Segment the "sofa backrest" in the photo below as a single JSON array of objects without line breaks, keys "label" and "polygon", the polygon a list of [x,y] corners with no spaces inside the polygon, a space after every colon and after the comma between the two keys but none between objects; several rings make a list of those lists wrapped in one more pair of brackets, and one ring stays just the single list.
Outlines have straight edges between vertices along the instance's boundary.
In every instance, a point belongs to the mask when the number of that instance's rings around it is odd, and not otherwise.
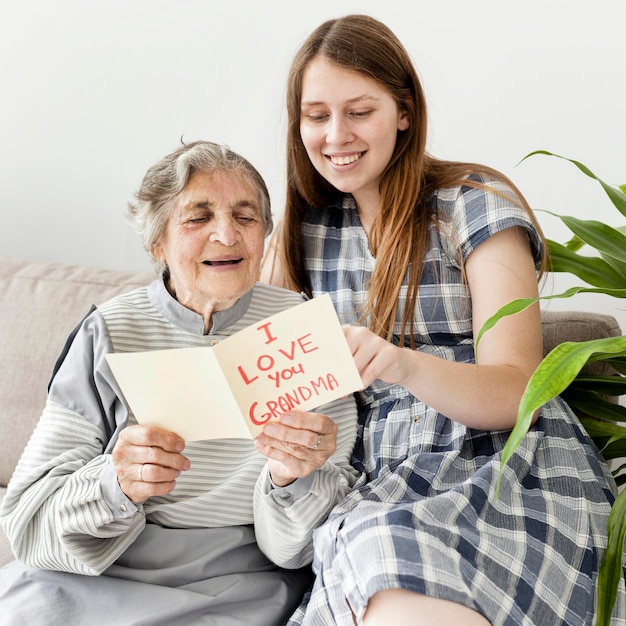
[{"label": "sofa backrest", "polygon": [[151,279],[151,272],[136,273],[21,260],[0,257],[0,486],[5,486],[40,415],[45,402],[47,384],[54,364],[68,335],[88,311],[92,304],[99,304],[111,297],[148,283]]}]

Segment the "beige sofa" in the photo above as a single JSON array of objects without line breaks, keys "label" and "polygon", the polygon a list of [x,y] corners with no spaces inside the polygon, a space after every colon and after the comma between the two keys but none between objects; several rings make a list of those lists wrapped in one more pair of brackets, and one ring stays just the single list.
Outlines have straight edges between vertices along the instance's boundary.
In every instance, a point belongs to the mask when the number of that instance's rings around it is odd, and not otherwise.
[{"label": "beige sofa", "polygon": [[[47,384],[55,361],[68,335],[93,304],[98,304],[115,295],[151,281],[151,273],[136,273],[29,261],[0,257],[0,500],[4,495],[7,484],[44,404]],[[622,334],[613,316],[576,312],[549,312],[543,314],[545,351],[566,340],[580,340]],[[12,560],[13,556],[5,536],[0,529],[0,566]]]}]

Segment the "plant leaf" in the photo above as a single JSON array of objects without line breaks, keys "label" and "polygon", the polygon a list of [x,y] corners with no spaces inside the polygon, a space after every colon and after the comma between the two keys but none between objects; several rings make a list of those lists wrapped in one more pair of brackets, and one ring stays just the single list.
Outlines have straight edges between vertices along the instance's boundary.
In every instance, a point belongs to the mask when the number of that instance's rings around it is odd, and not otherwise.
[{"label": "plant leaf", "polygon": [[614,268],[601,258],[580,255],[566,247],[552,240],[547,240],[550,257],[550,271],[570,273],[577,276],[584,281],[597,287],[618,289],[624,285],[624,277],[617,273]]},{"label": "plant leaf", "polygon": [[582,220],[569,216],[561,216],[560,219],[577,237],[588,245],[610,256],[622,261],[626,261],[626,237],[618,230],[604,223],[594,220]]},{"label": "plant leaf", "polygon": [[534,155],[540,154],[559,158],[568,161],[573,164],[582,172],[589,177],[599,182],[613,204],[622,215],[626,217],[626,193],[622,190],[622,186],[618,187],[614,187],[606,183],[598,177],[585,165],[575,160],[544,150],[538,150],[530,153],[523,158],[519,163]]},{"label": "plant leaf", "polygon": [[[506,443],[502,453],[502,466],[506,464],[527,433],[531,423],[533,414],[536,410],[562,392],[574,379],[592,354],[613,355],[626,355],[626,336],[619,336],[581,342],[565,342],[555,347],[542,361],[531,377],[521,400],[516,423]],[[499,481],[497,491],[499,493]]]},{"label": "plant leaf", "polygon": [[624,281],[626,281],[626,262],[601,252],[600,255],[603,260],[613,268],[616,272],[624,277]]},{"label": "plant leaf", "polygon": [[619,373],[623,375],[626,375],[626,362],[620,359],[609,359],[608,361],[610,362],[612,367]]},{"label": "plant leaf", "polygon": [[609,624],[611,615],[617,596],[617,592],[620,580],[623,576],[623,563],[624,541],[626,534],[626,491],[622,491],[618,496],[612,506],[608,520],[608,544],[599,571],[597,585],[597,626]]},{"label": "plant leaf", "polygon": [[[615,422],[626,422],[626,408],[616,403],[607,401],[597,394],[590,392],[571,392],[568,388],[567,393],[563,392],[562,397],[572,409],[583,413],[591,417],[594,417],[599,429],[596,434],[604,436],[610,431],[614,434],[617,433],[626,438],[626,427],[622,426],[618,426]],[[613,426],[623,430],[623,433],[613,430]],[[611,428],[605,427],[609,423]],[[590,436],[594,436],[589,430]]]},{"label": "plant leaf", "polygon": [[[609,461],[613,459],[622,459],[626,458],[626,440],[618,438],[603,436],[599,436],[593,439],[596,446],[601,450],[602,454],[606,461]],[[581,415],[580,420],[587,431],[587,423],[595,421],[594,418],[587,418]]]},{"label": "plant leaf", "polygon": [[626,394],[626,377],[618,375],[610,375],[604,376],[588,374],[579,374],[567,389],[567,393],[594,393],[601,396],[610,396],[615,397]]},{"label": "plant leaf", "polygon": [[[612,443],[622,440],[626,440],[626,428],[624,425],[598,418],[590,414],[580,416],[581,424],[584,420],[585,431],[593,438],[599,437],[610,438]],[[613,406],[623,409],[625,408],[615,404]]]},{"label": "plant leaf", "polygon": [[486,320],[479,331],[475,341],[476,359],[477,353],[478,345],[484,333],[495,326],[500,319],[523,311],[538,301],[554,299],[562,299],[569,298],[580,293],[599,293],[619,298],[626,298],[626,289],[604,288],[586,287],[580,286],[570,288],[559,294],[555,294],[533,298],[522,298],[514,300],[502,306],[499,310]]}]

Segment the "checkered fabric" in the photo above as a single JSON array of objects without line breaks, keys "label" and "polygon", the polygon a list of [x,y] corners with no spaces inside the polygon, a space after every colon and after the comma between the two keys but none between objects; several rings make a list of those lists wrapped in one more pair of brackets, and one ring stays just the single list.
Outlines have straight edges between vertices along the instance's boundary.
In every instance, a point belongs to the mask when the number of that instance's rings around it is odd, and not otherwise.
[{"label": "checkered fabric", "polygon": [[[494,493],[501,467],[501,453],[510,431],[474,431],[438,413],[402,388],[378,381],[359,395],[360,427],[354,462],[367,478],[342,502],[315,535],[316,585],[290,623],[309,625],[352,625],[363,615],[369,598],[381,589],[401,588],[457,602],[475,609],[495,625],[591,625],[595,610],[594,592],[599,562],[605,549],[607,520],[616,487],[602,458],[571,410],[558,397],[544,407],[538,420],[503,471],[499,497]],[[526,230],[537,263],[543,253],[537,232],[523,211],[501,195],[466,185],[438,191],[431,204],[437,218],[431,226],[431,242],[418,299],[413,335],[418,349],[453,361],[474,362],[470,303],[460,266],[474,248],[498,231],[517,225]],[[315,295],[330,292],[342,323],[356,323],[375,262],[351,196],[324,210],[309,209],[302,232],[308,271]],[[621,585],[613,623],[625,624],[625,592]],[[512,192],[498,181],[485,180],[485,185],[510,196]],[[403,306],[399,308],[396,329],[398,336]]]}]

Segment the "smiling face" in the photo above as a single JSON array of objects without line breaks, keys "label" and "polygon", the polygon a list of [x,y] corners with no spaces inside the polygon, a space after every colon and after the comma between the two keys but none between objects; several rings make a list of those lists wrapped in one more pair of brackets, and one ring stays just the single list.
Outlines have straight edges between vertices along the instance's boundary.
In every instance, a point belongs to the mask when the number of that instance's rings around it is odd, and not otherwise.
[{"label": "smiling face", "polygon": [[243,177],[232,172],[195,172],[173,206],[165,232],[153,251],[155,258],[168,265],[170,275],[168,289],[177,300],[186,307],[202,315],[205,321],[205,329],[209,330],[212,311],[226,310],[253,287],[258,277],[260,263],[264,248],[264,232],[257,191]]},{"label": "smiling face", "polygon": [[321,57],[315,57],[303,73],[300,124],[300,132],[303,144],[314,167],[328,182],[341,191],[353,194],[360,212],[370,214],[378,210],[380,181],[383,173],[392,156],[398,131],[407,130],[409,122],[406,113],[400,109],[390,93],[375,80],[355,71],[343,68]]}]

